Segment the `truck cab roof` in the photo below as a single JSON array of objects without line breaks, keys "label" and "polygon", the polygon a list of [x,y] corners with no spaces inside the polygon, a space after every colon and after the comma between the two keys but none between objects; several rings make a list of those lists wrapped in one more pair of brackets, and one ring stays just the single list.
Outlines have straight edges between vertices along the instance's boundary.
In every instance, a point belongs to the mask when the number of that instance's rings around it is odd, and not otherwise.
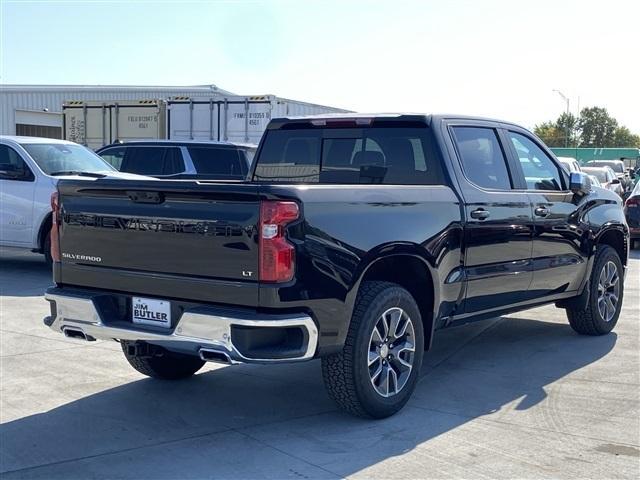
[{"label": "truck cab roof", "polygon": [[300,124],[309,123],[315,126],[323,126],[334,123],[352,122],[356,125],[361,126],[365,126],[381,122],[415,122],[424,124],[429,126],[434,122],[445,120],[470,120],[484,122],[498,123],[517,126],[520,128],[517,124],[497,119],[479,116],[474,116],[454,114],[433,114],[401,112],[394,113],[340,113],[324,114],[308,116],[295,116],[275,118],[269,124],[268,129],[278,129],[289,124]]}]

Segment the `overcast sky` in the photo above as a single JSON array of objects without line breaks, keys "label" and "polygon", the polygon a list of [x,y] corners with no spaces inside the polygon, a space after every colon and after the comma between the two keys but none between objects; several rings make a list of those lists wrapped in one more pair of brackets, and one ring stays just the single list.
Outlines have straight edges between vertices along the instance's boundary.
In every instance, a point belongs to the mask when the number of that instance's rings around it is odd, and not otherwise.
[{"label": "overcast sky", "polygon": [[623,124],[640,134],[640,1],[603,0],[599,1],[452,1],[448,0],[332,1],[88,1],[77,2],[0,0],[0,82],[24,84],[100,84],[177,85],[214,84],[240,94],[275,94],[280,96],[361,111],[447,112],[485,115],[519,122],[528,127],[559,115],[567,106],[554,89],[558,89],[571,98],[571,110],[586,106],[603,106]]}]

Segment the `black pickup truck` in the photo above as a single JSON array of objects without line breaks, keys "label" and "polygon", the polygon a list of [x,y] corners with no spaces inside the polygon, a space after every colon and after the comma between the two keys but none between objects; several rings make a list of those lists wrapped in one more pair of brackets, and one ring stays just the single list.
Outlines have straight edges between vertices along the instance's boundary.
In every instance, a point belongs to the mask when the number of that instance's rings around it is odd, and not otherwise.
[{"label": "black pickup truck", "polygon": [[45,293],[52,309],[44,324],[65,335],[83,340],[112,339],[120,341],[125,357],[136,370],[153,377],[171,379],[190,377],[207,361],[269,363],[304,361],[320,357],[327,390],[340,407],[359,416],[379,418],[393,414],[406,403],[418,380],[424,352],[430,348],[435,330],[549,303],[565,308],[570,326],[579,334],[602,335],[613,330],[620,313],[630,237],[619,196],[591,185],[587,176],[577,171],[568,175],[538,137],[512,123],[472,117],[388,114],[272,119],[259,147],[248,181],[229,182],[96,179],[61,181],[51,203],[55,213],[52,240],[55,285]]}]

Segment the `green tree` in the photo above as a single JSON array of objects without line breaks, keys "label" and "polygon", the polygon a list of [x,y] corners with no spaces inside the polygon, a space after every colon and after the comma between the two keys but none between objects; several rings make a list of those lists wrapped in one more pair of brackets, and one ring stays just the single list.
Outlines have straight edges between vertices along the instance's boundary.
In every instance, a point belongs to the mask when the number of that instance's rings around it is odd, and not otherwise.
[{"label": "green tree", "polygon": [[618,128],[618,123],[616,119],[610,116],[606,109],[601,107],[584,108],[580,113],[580,117],[578,123],[578,127],[580,131],[580,141],[579,143],[581,147],[611,147],[615,146],[615,133]]},{"label": "green tree", "polygon": [[569,113],[562,113],[558,118],[555,123],[556,129],[561,132],[565,141],[562,146],[566,146],[568,147],[576,145],[577,142],[576,131],[578,124],[578,120],[573,114]]},{"label": "green tree", "polygon": [[572,113],[563,113],[554,121],[544,122],[534,127],[534,133],[538,136],[550,147],[576,146],[583,147],[640,147],[640,136],[632,133],[627,127],[619,125],[617,120],[610,116],[606,109],[602,107],[583,108],[578,119]]},{"label": "green tree", "polygon": [[624,126],[620,126],[615,130],[614,135],[614,147],[635,147],[640,148],[640,136],[632,133],[628,128]]},{"label": "green tree", "polygon": [[564,146],[565,142],[565,133],[557,128],[555,122],[545,122],[534,127],[534,132],[538,137],[542,139],[545,144],[550,147],[560,147]]}]

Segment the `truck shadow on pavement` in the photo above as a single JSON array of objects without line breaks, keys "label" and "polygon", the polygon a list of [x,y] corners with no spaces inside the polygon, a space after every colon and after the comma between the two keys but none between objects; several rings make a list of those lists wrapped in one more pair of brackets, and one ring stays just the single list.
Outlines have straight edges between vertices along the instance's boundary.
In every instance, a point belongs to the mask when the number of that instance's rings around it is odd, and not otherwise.
[{"label": "truck shadow on pavement", "polygon": [[[80,355],[69,349],[68,360],[60,353],[57,370],[50,372],[53,381],[42,381],[56,391],[43,390],[40,395],[85,396],[48,411],[8,422],[0,426],[2,478],[34,477],[161,478],[278,478],[298,476],[309,478],[333,478],[357,473],[389,458],[401,455],[479,417],[491,415],[492,436],[500,436],[507,423],[556,429],[579,432],[584,420],[562,415],[551,405],[544,405],[547,392],[555,382],[570,374],[572,381],[580,381],[582,368],[597,361],[613,349],[618,336],[579,337],[566,324],[529,319],[504,317],[484,323],[443,331],[436,338],[436,348],[425,357],[423,377],[407,407],[395,416],[378,422],[354,418],[337,411],[323,389],[319,362],[271,367],[249,365],[208,369],[189,380],[168,382],[142,378],[122,368],[123,357],[111,348],[90,347]],[[469,441],[482,443],[487,431],[468,429]],[[119,373],[120,386],[109,388],[114,382],[113,370]],[[33,366],[34,378],[46,374]],[[435,470],[429,475],[442,476],[447,472]]]}]

